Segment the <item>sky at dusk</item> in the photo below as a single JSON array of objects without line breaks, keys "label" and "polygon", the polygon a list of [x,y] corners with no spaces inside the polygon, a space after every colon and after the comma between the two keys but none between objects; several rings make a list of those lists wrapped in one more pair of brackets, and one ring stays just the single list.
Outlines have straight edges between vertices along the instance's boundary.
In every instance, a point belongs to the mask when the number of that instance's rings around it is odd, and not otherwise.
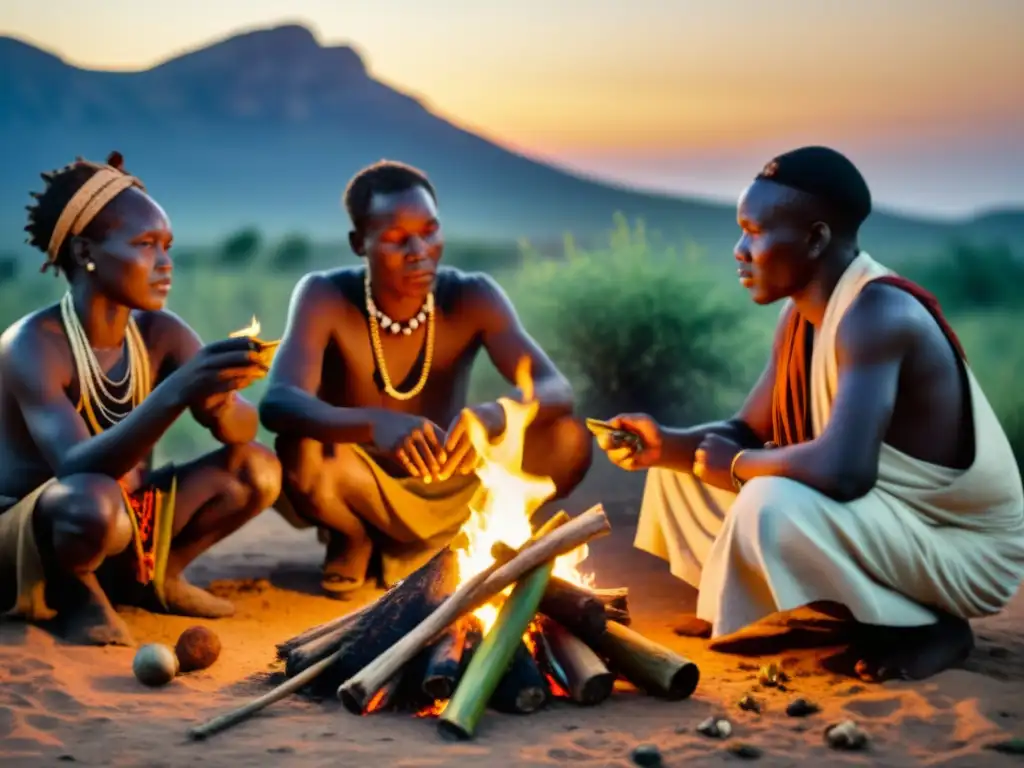
[{"label": "sky at dusk", "polygon": [[140,69],[243,29],[295,22],[310,26],[324,44],[349,43],[363,54],[374,76],[421,98],[444,117],[520,151],[592,175],[651,188],[732,199],[771,154],[805,143],[827,143],[847,153],[863,169],[879,203],[905,211],[956,215],[1003,204],[1024,205],[1024,0],[577,0],[432,0],[101,0],[0,0],[0,32],[30,41],[79,66],[103,69]]}]

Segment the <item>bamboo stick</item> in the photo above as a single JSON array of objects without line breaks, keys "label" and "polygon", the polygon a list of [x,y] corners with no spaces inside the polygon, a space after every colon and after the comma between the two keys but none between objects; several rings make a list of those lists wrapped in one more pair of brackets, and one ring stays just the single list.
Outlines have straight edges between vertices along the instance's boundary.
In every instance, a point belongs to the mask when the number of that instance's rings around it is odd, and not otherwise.
[{"label": "bamboo stick", "polygon": [[439,731],[444,737],[463,740],[472,738],[479,720],[501,679],[508,669],[517,648],[522,643],[522,636],[533,619],[554,566],[552,561],[548,560],[521,579],[503,605],[494,624],[475,653],[463,675],[455,692],[438,721]]},{"label": "bamboo stick", "polygon": [[613,622],[609,622],[604,635],[590,647],[607,660],[611,669],[648,694],[674,700],[685,699],[693,693],[699,681],[700,673],[696,664],[661,645],[628,628]]},{"label": "bamboo stick", "polygon": [[343,653],[344,649],[340,649],[333,654],[325,658],[279,685],[267,693],[237,708],[190,729],[187,734],[194,740],[200,740],[245,720],[253,714],[299,690],[314,679]]},{"label": "bamboo stick", "polygon": [[552,654],[567,681],[567,692],[573,701],[582,705],[589,706],[601,703],[611,695],[614,685],[615,677],[592,649],[556,621],[546,618],[542,623],[543,633]]},{"label": "bamboo stick", "polygon": [[610,528],[609,521],[599,504],[550,533],[528,543],[513,560],[501,565],[495,563],[469,580],[423,622],[338,688],[338,695],[352,712],[361,712],[369,696],[453,621],[484,603],[537,567],[573,550],[595,537],[608,534]]}]

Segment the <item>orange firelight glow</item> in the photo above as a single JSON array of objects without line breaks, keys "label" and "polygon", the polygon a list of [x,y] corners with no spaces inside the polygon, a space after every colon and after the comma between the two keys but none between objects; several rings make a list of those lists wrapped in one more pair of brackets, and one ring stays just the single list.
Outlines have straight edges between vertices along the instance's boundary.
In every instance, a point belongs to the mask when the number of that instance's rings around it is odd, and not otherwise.
[{"label": "orange firelight glow", "polygon": [[[466,546],[457,550],[460,580],[464,582],[487,568],[493,561],[490,548],[499,542],[518,549],[532,537],[531,517],[556,492],[552,478],[531,475],[523,471],[522,464],[526,431],[536,416],[539,406],[535,398],[529,358],[523,358],[517,367],[516,383],[523,395],[521,403],[503,397],[499,402],[505,413],[506,428],[502,436],[493,443],[489,440],[483,424],[470,415],[468,435],[480,461],[476,473],[482,486],[470,504],[471,514],[460,532]],[[593,579],[580,574],[577,567],[588,556],[586,545],[556,559],[553,575],[580,585],[591,586]],[[501,604],[490,602],[473,612],[481,621],[485,633],[493,624]]]}]

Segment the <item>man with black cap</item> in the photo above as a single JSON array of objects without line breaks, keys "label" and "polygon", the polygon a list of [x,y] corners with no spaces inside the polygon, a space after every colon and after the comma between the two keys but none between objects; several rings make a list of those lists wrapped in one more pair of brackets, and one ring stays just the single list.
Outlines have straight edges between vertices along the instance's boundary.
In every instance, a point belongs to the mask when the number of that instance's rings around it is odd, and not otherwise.
[{"label": "man with black cap", "polygon": [[645,415],[621,415],[612,423],[641,437],[639,450],[605,435],[598,441],[620,468],[649,471],[635,545],[668,561],[672,574],[699,588],[697,612],[678,632],[712,637],[720,647],[761,632],[755,625],[768,617],[808,608],[853,621],[855,671],[864,679],[924,678],[963,659],[974,644],[968,620],[1001,611],[1024,579],[1024,489],[1010,445],[937,303],[927,292],[880,265],[858,246],[858,230],[871,211],[871,195],[862,175],[846,157],[826,147],[805,147],[779,156],[767,164],[738,201],[738,223],[743,233],[735,249],[739,281],[758,305],[784,301],[770,361],[740,411],[729,420],[687,428],[662,427]]}]

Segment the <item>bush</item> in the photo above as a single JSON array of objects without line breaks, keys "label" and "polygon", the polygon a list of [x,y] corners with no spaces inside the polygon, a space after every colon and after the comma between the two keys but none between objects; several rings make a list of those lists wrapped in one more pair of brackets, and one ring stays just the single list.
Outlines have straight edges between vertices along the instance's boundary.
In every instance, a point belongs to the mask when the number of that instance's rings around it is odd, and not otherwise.
[{"label": "bush", "polygon": [[247,264],[252,261],[262,246],[262,237],[259,231],[254,228],[248,228],[239,231],[227,238],[221,249],[221,259],[224,264],[236,266]]},{"label": "bush", "polygon": [[293,234],[284,238],[276,247],[270,265],[271,269],[278,272],[295,272],[304,270],[308,268],[312,260],[313,246],[309,239],[300,234]]},{"label": "bush", "polygon": [[618,412],[643,411],[662,421],[681,423],[725,416],[743,394],[749,381],[747,366],[771,340],[760,332],[752,339],[742,331],[746,314],[737,302],[723,298],[721,281],[711,277],[702,262],[691,252],[680,255],[668,248],[651,249],[640,224],[633,231],[620,217],[607,251],[580,252],[567,238],[564,259],[550,260],[526,252],[522,271],[513,281],[513,292],[525,324],[557,364],[573,380],[581,410],[592,415],[610,415]]},{"label": "bush", "polygon": [[1006,244],[984,247],[963,243],[952,243],[938,259],[905,270],[907,276],[918,281],[937,297],[946,311],[953,312],[984,308],[1007,308],[1016,306],[1019,300],[1019,285],[1024,279],[1024,261],[1016,257]]}]

